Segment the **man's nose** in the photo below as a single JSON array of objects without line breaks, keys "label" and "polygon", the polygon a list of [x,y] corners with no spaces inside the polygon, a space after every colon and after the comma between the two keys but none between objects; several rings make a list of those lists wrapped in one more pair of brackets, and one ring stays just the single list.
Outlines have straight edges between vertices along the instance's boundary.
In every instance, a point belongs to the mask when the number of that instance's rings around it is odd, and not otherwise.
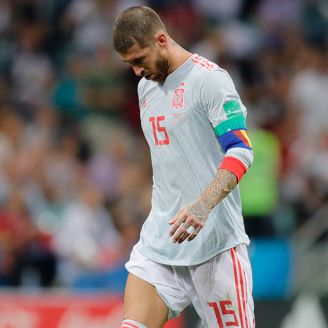
[{"label": "man's nose", "polygon": [[143,76],[144,72],[144,69],[142,67],[138,67],[134,66],[133,67],[134,72],[138,77]]}]

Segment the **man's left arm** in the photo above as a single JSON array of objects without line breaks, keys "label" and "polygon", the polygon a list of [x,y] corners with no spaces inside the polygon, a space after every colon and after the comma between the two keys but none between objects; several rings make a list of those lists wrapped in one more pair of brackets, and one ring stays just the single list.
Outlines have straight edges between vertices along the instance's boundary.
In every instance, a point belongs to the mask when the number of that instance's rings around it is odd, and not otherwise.
[{"label": "man's left arm", "polygon": [[206,77],[200,85],[199,96],[200,106],[204,111],[213,128],[216,137],[221,147],[223,153],[225,154],[216,174],[211,182],[193,203],[185,206],[169,222],[172,226],[170,233],[173,242],[182,242],[187,239],[191,240],[196,237],[199,232],[203,227],[211,210],[225,198],[236,186],[251,165],[253,160],[253,153],[247,130],[246,119],[246,109],[242,104],[235,88],[232,80],[228,73],[222,70],[214,70],[209,72]]},{"label": "man's left arm", "polygon": [[187,239],[189,241],[195,238],[204,225],[211,210],[225,198],[236,186],[251,165],[253,160],[253,153],[250,142],[248,137],[247,130],[238,130],[230,131],[217,136],[224,152],[225,156],[214,178],[208,187],[202,193],[197,200],[181,209],[169,223],[173,225],[170,231],[170,236],[172,237],[172,241],[180,243]]}]

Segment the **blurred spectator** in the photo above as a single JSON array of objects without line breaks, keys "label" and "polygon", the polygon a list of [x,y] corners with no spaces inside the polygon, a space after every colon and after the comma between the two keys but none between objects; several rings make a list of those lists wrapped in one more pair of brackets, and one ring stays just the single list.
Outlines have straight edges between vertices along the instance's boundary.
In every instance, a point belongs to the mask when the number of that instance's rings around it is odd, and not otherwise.
[{"label": "blurred spectator", "polygon": [[52,96],[53,104],[60,115],[72,120],[79,120],[84,118],[88,112],[88,109],[85,103],[84,89],[83,82],[86,72],[86,64],[85,59],[80,55],[76,54],[67,59],[67,64],[62,74],[59,76],[53,89]]},{"label": "blurred spectator", "polygon": [[328,177],[326,168],[328,164],[328,133],[326,132],[310,138],[300,136],[290,147],[290,152],[291,162],[290,169],[281,181],[282,187],[282,195],[293,206],[297,220],[299,225],[312,217],[320,207],[327,203],[328,197]]},{"label": "blurred spectator", "polygon": [[68,22],[74,27],[73,38],[74,45],[78,51],[81,51],[85,53],[91,53],[98,48],[108,44],[109,40],[111,40],[111,29],[118,12],[126,7],[138,4],[139,5],[144,3],[141,1],[95,0],[72,0],[68,8],[66,14]]},{"label": "blurred spectator", "polygon": [[124,255],[120,252],[121,248],[122,240],[119,233],[116,229],[110,214],[106,210],[103,205],[103,197],[101,192],[91,183],[87,181],[82,183],[78,198],[69,205],[63,214],[63,222],[61,227],[54,237],[55,250],[60,257],[59,268],[59,282],[67,286],[72,286],[77,279],[87,272],[101,271],[108,267],[116,265],[121,262]]},{"label": "blurred spectator", "polygon": [[302,20],[301,19],[303,10],[304,2],[297,0],[263,0],[259,2],[258,9],[258,18],[260,23],[264,28],[268,30],[273,29],[279,27],[284,27],[290,25],[295,26],[299,26]]},{"label": "blurred spectator", "polygon": [[45,190],[47,190],[50,201],[64,205],[74,199],[79,187],[79,180],[82,177],[83,169],[78,158],[78,153],[80,145],[78,137],[75,135],[73,131],[63,133],[62,135],[58,136],[56,142],[50,152],[44,155],[42,159],[42,172],[41,172]]},{"label": "blurred spectator", "polygon": [[218,29],[214,28],[211,26],[207,26],[202,39],[192,45],[191,50],[194,53],[201,54],[205,57],[212,61],[216,61],[216,59],[220,57],[220,55],[226,51],[226,46]]},{"label": "blurred spectator", "polygon": [[[177,43],[182,45],[186,47],[190,47],[200,36],[202,29],[201,22],[201,16],[198,10],[192,5],[191,1],[186,0],[177,2],[175,1],[150,1],[150,3],[157,11],[166,23],[167,25],[168,32],[175,36]],[[191,30],[194,33],[190,33]]]},{"label": "blurred spectator", "polygon": [[70,4],[67,10],[66,15],[69,22],[74,27],[73,38],[74,45],[77,50],[87,53],[91,52],[99,46],[106,44],[110,38],[111,34],[111,27],[115,13],[113,9],[116,1],[108,1],[98,0],[94,1],[90,0],[73,0]]},{"label": "blurred spectator", "polygon": [[48,99],[50,91],[51,82],[53,77],[53,68],[49,57],[44,53],[42,48],[46,37],[44,28],[42,24],[38,22],[21,22],[16,28],[17,38],[17,42],[12,63],[11,79],[12,85],[12,97],[19,107],[19,108],[23,115],[30,115],[32,110],[31,106],[45,103]]},{"label": "blurred spectator", "polygon": [[4,0],[0,1],[0,34],[2,34],[4,32],[9,29],[11,22],[11,14],[12,16],[11,8],[9,2],[9,0]]},{"label": "blurred spectator", "polygon": [[[115,201],[120,195],[120,186],[119,184],[120,176],[125,176],[125,167],[134,156],[135,158],[135,149],[131,137],[123,127],[119,128],[114,126],[107,126],[109,129],[100,134],[100,126],[98,123],[95,127],[97,131],[98,136],[95,135],[89,139],[93,141],[94,148],[98,150],[90,159],[87,165],[89,175],[91,179],[103,193],[106,198],[106,201],[111,202]],[[89,133],[93,133],[91,130],[92,128],[89,121]]]},{"label": "blurred spectator", "polygon": [[104,115],[114,119],[120,120],[123,115],[123,105],[124,97],[122,76],[115,66],[116,62],[114,58],[112,49],[104,46],[96,49],[93,55],[89,60],[88,68],[86,72],[84,84],[85,90],[84,96],[85,105],[92,110],[92,114]]},{"label": "blurred spectator", "polygon": [[327,44],[328,13],[328,5],[327,1],[321,0],[309,0],[304,2],[303,18],[303,22],[302,30],[304,35],[306,39],[313,43],[318,45]]},{"label": "blurred spectator", "polygon": [[237,18],[239,16],[242,4],[242,0],[225,0],[221,1],[209,0],[203,0],[201,1],[193,0],[193,3],[196,9],[200,11],[204,17],[208,18],[208,19],[217,21],[224,22]]},{"label": "blurred spectator", "polygon": [[304,66],[297,72],[291,82],[290,93],[290,100],[298,111],[298,114],[300,118],[299,126],[300,130],[300,134],[305,134],[311,136],[315,136],[319,135],[323,132],[327,132],[328,128],[327,106],[328,102],[328,71],[327,50],[317,47],[308,49],[306,58],[304,62]]},{"label": "blurred spectator", "polygon": [[22,197],[17,191],[12,190],[6,203],[6,207],[1,206],[0,213],[0,285],[9,287],[33,285],[43,287],[49,287],[53,285],[56,277],[56,257],[50,246],[50,236],[45,235],[34,226],[32,221],[29,216],[26,206]]}]

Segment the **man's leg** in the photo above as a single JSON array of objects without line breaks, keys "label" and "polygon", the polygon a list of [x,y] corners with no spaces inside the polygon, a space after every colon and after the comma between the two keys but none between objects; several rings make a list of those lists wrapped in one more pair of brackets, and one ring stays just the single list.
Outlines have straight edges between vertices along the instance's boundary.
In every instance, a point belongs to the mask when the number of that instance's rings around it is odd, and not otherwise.
[{"label": "man's leg", "polygon": [[199,299],[193,302],[196,310],[201,317],[204,327],[210,328],[215,327],[226,328],[230,327],[247,328],[255,328],[254,309],[254,305],[252,295],[252,276],[250,263],[248,257],[246,245],[241,244],[220,254],[206,262],[192,269],[192,276],[193,284]]},{"label": "man's leg", "polygon": [[[127,280],[124,298],[124,320],[131,320],[135,321],[135,327],[143,327],[142,325],[138,326],[137,323],[142,324],[148,328],[162,328],[168,318],[168,308],[157,292],[154,286],[130,273]],[[132,324],[131,327],[134,327]]]}]

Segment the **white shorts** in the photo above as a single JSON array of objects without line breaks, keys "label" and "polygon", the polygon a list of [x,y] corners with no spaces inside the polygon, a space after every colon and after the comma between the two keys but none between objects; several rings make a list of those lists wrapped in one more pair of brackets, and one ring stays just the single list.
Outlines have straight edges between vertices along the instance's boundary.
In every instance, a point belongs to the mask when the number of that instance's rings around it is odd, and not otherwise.
[{"label": "white shorts", "polygon": [[193,266],[173,266],[160,264],[149,259],[144,256],[134,247],[126,267],[129,272],[153,285],[169,309],[169,319],[178,316],[191,302],[202,321],[203,327],[213,328],[216,327],[223,328],[228,327],[251,328],[255,328],[254,307],[252,295],[252,274],[247,251],[246,245],[242,244],[219,254],[215,257],[201,264]]}]

